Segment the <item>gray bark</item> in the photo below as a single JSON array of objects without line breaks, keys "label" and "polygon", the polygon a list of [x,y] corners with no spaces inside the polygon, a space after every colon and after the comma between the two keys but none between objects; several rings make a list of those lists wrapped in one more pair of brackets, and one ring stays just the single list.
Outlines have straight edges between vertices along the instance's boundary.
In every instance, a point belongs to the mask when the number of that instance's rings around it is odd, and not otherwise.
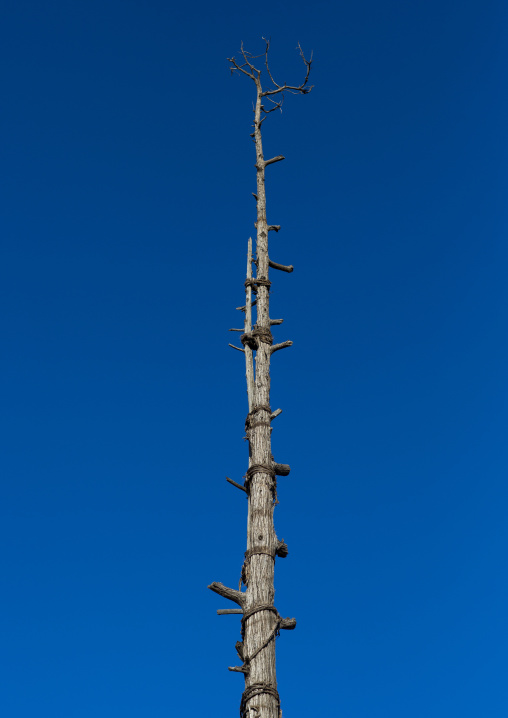
[{"label": "gray bark", "polygon": [[[272,462],[270,422],[271,418],[270,399],[270,344],[260,341],[256,352],[255,391],[255,405],[263,407],[255,415],[255,427],[248,432],[250,460],[251,465],[270,467]],[[270,552],[275,553],[277,541],[274,527],[273,514],[275,495],[275,478],[267,472],[260,470],[253,473],[250,483],[247,540],[247,550],[266,546]],[[256,246],[258,278],[269,280],[268,234],[266,208],[265,173],[261,131],[261,115],[262,89],[259,79],[256,83],[257,92],[254,125],[257,179],[257,237]],[[253,554],[249,560],[245,605],[246,611],[260,605],[274,605],[274,559],[266,554]],[[245,685],[247,689],[255,684],[268,685],[277,688],[274,638],[249,661],[249,673],[245,675]],[[273,630],[277,620],[276,614],[269,610],[261,610],[247,619],[244,626],[244,655],[251,656],[264,644]],[[277,699],[271,693],[260,693],[247,701],[246,711],[256,713],[259,718],[278,718],[279,708]],[[262,285],[257,288],[257,327],[270,332],[269,301],[269,286]]]},{"label": "gray bark", "polygon": [[[274,89],[263,90],[260,71],[252,64],[253,57],[242,49],[244,63],[240,65],[232,58],[232,70],[248,75],[256,85],[253,138],[255,145],[257,190],[255,195],[257,210],[256,260],[252,256],[252,240],[248,241],[246,292],[246,305],[238,308],[245,312],[244,329],[241,339],[245,356],[249,413],[246,422],[246,432],[249,445],[249,465],[244,484],[248,498],[247,547],[240,585],[245,584],[245,591],[237,591],[216,583],[209,585],[210,589],[240,605],[242,612],[242,642],[235,647],[244,665],[229,667],[231,671],[244,673],[245,687],[241,707],[241,718],[280,718],[280,703],[277,691],[275,648],[275,639],[280,629],[290,630],[296,627],[296,619],[281,617],[274,605],[274,565],[276,556],[285,557],[288,553],[287,545],[276,537],[273,514],[277,499],[276,476],[288,476],[290,469],[288,465],[275,463],[271,449],[271,421],[281,413],[280,408],[273,412],[270,407],[270,361],[273,352],[292,345],[291,340],[273,345],[271,326],[282,324],[282,319],[271,320],[269,310],[269,267],[290,273],[294,268],[271,261],[269,257],[268,236],[270,230],[279,231],[280,225],[268,225],[265,184],[265,168],[284,159],[282,155],[264,160],[261,127],[269,112],[280,109],[285,91],[306,94],[311,62],[300,52],[307,69],[305,80],[301,86],[279,85],[274,81],[268,65],[268,43],[266,43],[265,62],[268,75]],[[252,309],[256,305],[257,322],[252,326]],[[218,613],[236,613],[239,609],[229,609]],[[252,263],[257,268],[256,277],[252,277]],[[237,483],[228,478],[228,482],[241,489]],[[269,101],[270,107],[266,110],[263,103]],[[252,293],[256,292],[256,301],[252,301]],[[281,96],[276,101],[271,96]]]}]

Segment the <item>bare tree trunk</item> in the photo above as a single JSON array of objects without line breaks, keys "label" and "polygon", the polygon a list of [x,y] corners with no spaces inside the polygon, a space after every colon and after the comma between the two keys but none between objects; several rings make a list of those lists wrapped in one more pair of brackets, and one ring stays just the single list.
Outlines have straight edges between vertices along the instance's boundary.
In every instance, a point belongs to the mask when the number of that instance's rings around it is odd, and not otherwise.
[{"label": "bare tree trunk", "polygon": [[[264,55],[268,76],[274,87],[263,91],[260,72],[252,63],[254,58],[242,48],[243,64],[239,65],[234,58],[230,59],[232,70],[244,73],[254,81],[256,88],[253,138],[255,143],[257,184],[256,260],[252,259],[252,244],[249,238],[247,263],[246,296],[244,329],[241,339],[246,360],[246,374],[249,411],[246,421],[246,432],[249,443],[249,466],[243,486],[227,480],[248,493],[248,508],[247,549],[240,579],[247,586],[244,592],[227,588],[221,584],[213,583],[208,587],[241,606],[240,610],[219,612],[242,613],[242,642],[237,643],[237,651],[244,665],[229,670],[245,673],[245,686],[240,709],[241,718],[280,718],[280,701],[277,689],[275,655],[275,639],[281,629],[293,629],[296,625],[295,619],[282,619],[274,605],[274,565],[276,556],[287,557],[287,546],[277,538],[273,520],[273,513],[277,500],[276,476],[289,474],[289,466],[275,463],[271,450],[271,421],[281,410],[272,413],[270,405],[270,362],[272,353],[293,344],[289,341],[274,345],[270,326],[281,324],[283,320],[271,320],[269,312],[269,267],[290,273],[294,268],[270,261],[268,250],[269,230],[279,231],[280,226],[268,226],[266,209],[265,168],[285,157],[278,156],[269,160],[264,159],[261,130],[262,124],[270,112],[281,108],[285,91],[304,94],[311,90],[307,85],[312,60],[307,61],[300,49],[307,70],[304,82],[301,86],[278,85],[273,79],[268,63],[268,42]],[[256,304],[257,322],[252,328],[251,311]],[[252,261],[257,269],[256,278],[252,278]],[[268,102],[272,105],[266,110],[262,102]],[[276,101],[270,98],[275,95],[279,96]],[[255,378],[253,365],[255,351]],[[253,292],[257,299],[252,302]]]}]

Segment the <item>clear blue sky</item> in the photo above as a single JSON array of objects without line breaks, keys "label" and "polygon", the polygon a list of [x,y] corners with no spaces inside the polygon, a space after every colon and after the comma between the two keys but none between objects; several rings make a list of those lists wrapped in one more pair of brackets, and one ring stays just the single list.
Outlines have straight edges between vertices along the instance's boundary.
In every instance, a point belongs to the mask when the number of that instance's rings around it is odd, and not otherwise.
[{"label": "clear blue sky", "polygon": [[294,340],[294,347],[273,357],[272,408],[283,407],[273,433],[275,459],[292,465],[291,477],[280,480],[276,527],[291,555],[276,565],[276,604],[282,614],[298,618],[297,630],[278,639],[278,676],[285,718],[325,715],[343,718],[507,718],[507,359],[507,9],[502,0],[359,0],[344,2],[173,3],[150,0],[4,0],[0,13],[1,95],[1,474],[0,710],[5,718],[166,718],[172,716],[236,717],[244,680],[225,669],[236,662],[239,619],[214,615],[226,602],[205,588],[213,580],[236,586],[245,547],[246,501],[223,477],[241,478],[248,463],[242,429],[246,410],[243,357],[227,347],[243,296],[246,242],[255,221],[253,149],[250,139],[252,89],[246,78],[230,77],[226,60],[243,43],[254,52],[262,48],[261,36],[272,36],[273,66],[280,79],[299,80],[302,70],[295,43],[315,52],[314,91],[307,97],[288,97],[282,118],[273,114],[265,125],[266,153],[288,158],[268,169],[268,218],[283,228],[272,240],[272,259],[295,266],[294,274],[273,276],[272,315],[286,318],[275,338]]}]

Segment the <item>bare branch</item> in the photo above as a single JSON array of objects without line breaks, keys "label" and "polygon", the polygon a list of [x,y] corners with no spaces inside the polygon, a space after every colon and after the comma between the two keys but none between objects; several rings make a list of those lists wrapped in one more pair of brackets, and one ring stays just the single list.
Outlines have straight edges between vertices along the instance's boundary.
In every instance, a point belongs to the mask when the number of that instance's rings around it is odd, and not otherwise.
[{"label": "bare branch", "polygon": [[264,105],[259,106],[261,110],[266,116],[262,118],[261,123],[265,120],[267,115],[274,111],[279,110],[282,114],[282,106],[284,98],[282,94],[280,100],[276,101],[270,98],[271,97],[266,97],[266,101],[267,100],[274,105],[271,109],[266,109]]},{"label": "bare branch", "polygon": [[228,477],[226,477],[227,482],[239,489],[247,493],[247,491],[245,487],[240,484],[239,484]]},{"label": "bare branch", "polygon": [[244,599],[244,595],[239,591],[226,587],[222,583],[218,582],[214,582],[208,586],[209,589],[225,598],[230,600],[234,602],[243,607]]},{"label": "bare branch", "polygon": [[242,348],[236,347],[236,346],[229,343],[228,346],[239,351],[243,353],[245,353],[245,350]]},{"label": "bare branch", "polygon": [[269,266],[274,269],[289,273],[292,273],[294,269],[293,265],[287,265],[289,266],[284,265],[274,262],[271,260],[269,260]]},{"label": "bare branch", "polygon": [[272,420],[278,416],[282,413],[282,409],[278,408],[280,409],[275,410],[271,415],[271,420]]},{"label": "bare branch", "polygon": [[241,52],[244,59],[246,63],[250,68],[252,73],[251,77],[255,80],[254,73],[258,75],[258,80],[261,74],[261,71],[254,67],[248,58],[254,59],[261,56],[254,56],[250,53],[244,50],[243,43],[242,41],[241,46]]},{"label": "bare branch", "polygon": [[291,341],[285,341],[285,342],[277,344],[271,346],[271,351],[272,355],[275,352],[288,347],[292,346],[293,342]]},{"label": "bare branch", "polygon": [[298,48],[303,61],[307,68],[307,70],[306,77],[304,81],[303,86],[305,86],[308,80],[310,74],[312,61],[313,61],[313,51],[311,51],[311,55],[309,60],[307,61],[304,54],[303,50],[301,47],[300,43],[298,43]]},{"label": "bare branch", "polygon": [[234,614],[238,615],[239,614],[243,614],[243,609],[218,609],[217,611],[217,615],[227,615]]},{"label": "bare branch", "polygon": [[267,231],[274,231],[277,233],[280,231],[281,227],[280,225],[268,225],[267,229],[269,230]]},{"label": "bare branch", "polygon": [[302,84],[298,86],[292,86],[285,83],[282,85],[278,85],[273,79],[270,74],[270,78],[276,87],[274,90],[266,90],[261,93],[261,97],[267,97],[288,91],[294,94],[307,94],[311,91],[313,86],[307,86],[308,81],[310,74],[312,62],[312,52],[310,59],[307,60],[299,43],[298,44],[298,48],[303,61],[306,67],[306,75]]},{"label": "bare branch", "polygon": [[240,328],[241,329],[235,328],[231,328],[227,331],[234,332],[239,332],[243,333],[244,331],[244,329]]},{"label": "bare branch", "polygon": [[261,38],[265,41],[266,45],[265,52],[265,63],[268,75],[269,75],[270,79],[275,86],[278,87],[280,86],[277,84],[272,76],[269,66],[268,59],[268,54],[270,43],[270,41],[265,38]]},{"label": "bare branch", "polygon": [[[283,85],[278,85],[273,79],[273,78],[269,72],[270,78],[276,87],[274,90],[268,90],[261,93],[261,97],[268,97],[279,93],[283,93],[287,91],[293,94],[307,94],[312,90],[312,86],[308,87],[307,85],[310,74],[313,56],[312,52],[309,60],[307,60],[299,42],[298,44],[298,48],[302,59],[306,67],[306,75],[302,84],[298,86],[291,86],[286,83]],[[267,70],[269,70],[268,65],[267,66]]]},{"label": "bare branch", "polygon": [[271,319],[270,321],[270,325],[280,325],[282,324],[284,320],[282,319]]},{"label": "bare branch", "polygon": [[275,111],[276,108],[273,108],[268,111],[263,110],[263,112],[266,114],[260,119],[260,123],[258,124],[262,125],[267,118],[267,117],[271,112]]},{"label": "bare branch", "polygon": [[245,74],[252,79],[255,80],[255,79],[254,75],[253,75],[244,69],[245,65],[239,65],[234,57],[230,58],[227,58],[228,62],[230,62],[234,67],[230,68],[231,72],[232,75],[234,71],[239,71]]},{"label": "bare branch", "polygon": [[261,97],[265,97],[269,95],[273,95],[284,92],[289,92],[292,94],[306,94],[310,93],[314,86],[306,87],[302,86],[300,87],[284,85],[284,86],[277,90],[265,91],[261,93]]},{"label": "bare branch", "polygon": [[284,156],[280,155],[281,156],[277,156],[268,160],[265,160],[264,165],[265,167],[271,164],[284,160],[285,158]]},{"label": "bare branch", "polygon": [[274,105],[275,105],[275,109],[281,107],[284,101],[284,97],[282,95],[280,99],[281,100],[276,101],[272,99],[269,97],[266,98],[268,101]]},{"label": "bare branch", "polygon": [[232,667],[228,667],[228,671],[235,672],[240,672],[246,674],[248,674],[250,672],[248,668],[244,666],[238,667],[240,666],[236,666]]},{"label": "bare branch", "polygon": [[[261,106],[261,111],[266,115],[270,114],[270,113],[275,111],[278,109],[282,111],[282,102],[278,103],[276,103],[276,105],[268,110],[266,110],[264,106]],[[262,121],[264,121],[264,117]],[[269,99],[271,98],[266,98]]]}]

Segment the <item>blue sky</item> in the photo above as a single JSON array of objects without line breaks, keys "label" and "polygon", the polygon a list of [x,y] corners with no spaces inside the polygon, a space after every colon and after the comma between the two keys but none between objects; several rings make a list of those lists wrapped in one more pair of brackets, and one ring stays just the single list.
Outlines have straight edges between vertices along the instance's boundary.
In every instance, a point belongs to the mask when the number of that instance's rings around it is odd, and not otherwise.
[{"label": "blue sky", "polygon": [[276,566],[276,604],[281,614],[298,618],[297,630],[278,639],[278,679],[285,718],[324,714],[344,717],[505,718],[507,711],[507,358],[507,178],[506,7],[499,1],[280,2],[183,4],[110,0],[28,2],[5,0],[0,11],[2,76],[1,151],[1,433],[1,653],[0,706],[8,718],[138,718],[177,715],[237,716],[243,680],[225,669],[234,663],[239,619],[214,615],[226,603],[205,588],[212,580],[237,585],[245,543],[246,499],[224,481],[226,475],[239,480],[248,465],[242,427],[247,409],[242,355],[227,348],[243,297],[246,243],[255,219],[253,149],[249,136],[253,93],[246,78],[230,77],[226,60],[243,43],[254,52],[271,36],[274,70],[282,80],[299,81],[302,70],[295,43],[314,51],[313,92],[305,97],[288,97],[282,117],[273,114],[265,125],[265,154],[287,156],[268,170],[268,219],[283,228],[272,240],[271,258],[295,266],[294,274],[273,276],[272,315],[286,319],[275,338],[294,340],[292,349],[273,356],[272,407],[284,410],[273,426],[275,459],[292,465],[291,477],[280,479],[276,526],[291,554]]}]

